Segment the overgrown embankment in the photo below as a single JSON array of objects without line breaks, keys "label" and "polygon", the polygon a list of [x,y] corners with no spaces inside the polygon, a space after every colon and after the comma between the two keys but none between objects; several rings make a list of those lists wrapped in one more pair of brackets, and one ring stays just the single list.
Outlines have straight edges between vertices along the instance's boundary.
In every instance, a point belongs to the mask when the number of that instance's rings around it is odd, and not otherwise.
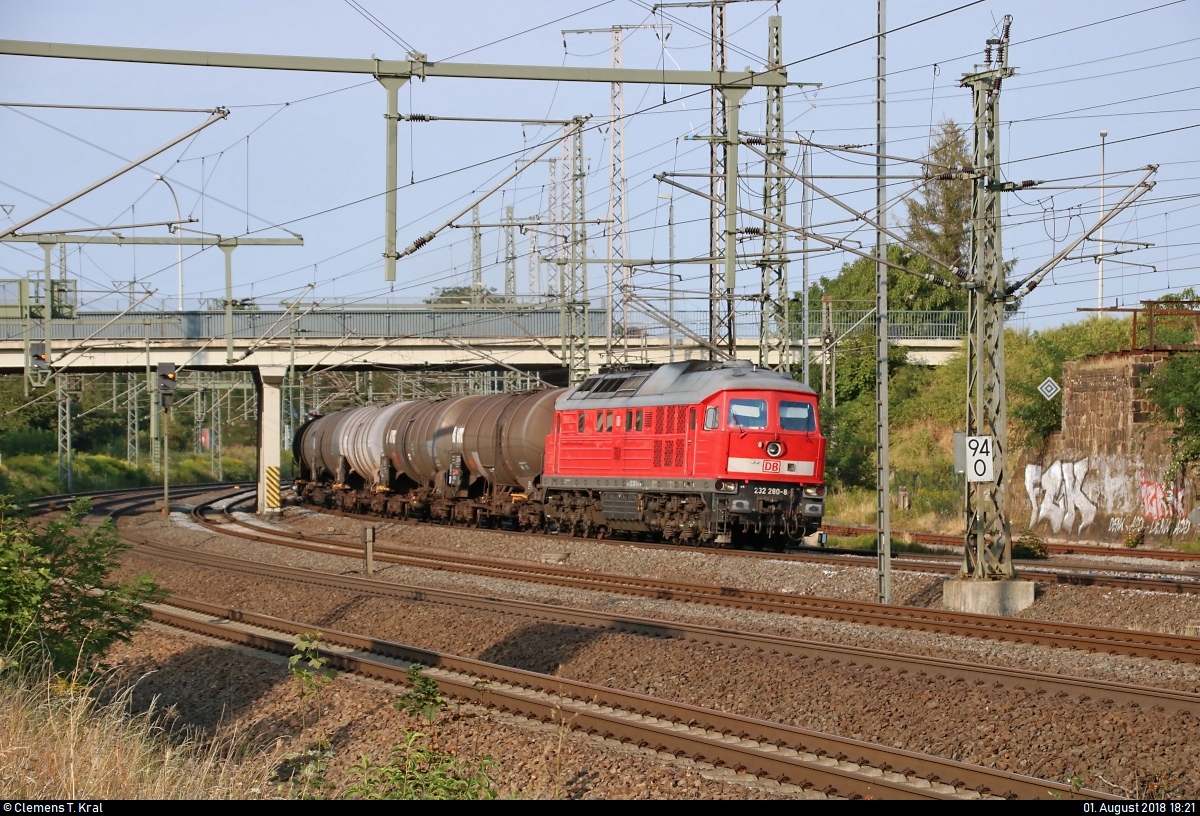
[{"label": "overgrown embankment", "polygon": [[[899,353],[890,363],[889,389],[891,490],[893,499],[893,523],[897,529],[962,532],[963,481],[953,473],[953,432],[966,426],[966,362],[962,352],[946,365],[933,368],[908,364]],[[1062,425],[1062,396],[1047,401],[1036,389],[1048,376],[1063,384],[1063,363],[1130,348],[1133,318],[1093,317],[1079,322],[1046,330],[1010,329],[1006,332],[1006,374],[1010,463],[1026,452],[1037,452]],[[830,393],[823,397],[823,425],[830,440],[826,476],[831,488],[827,517],[844,523],[871,524],[875,521],[874,477],[875,403],[872,344],[860,343],[838,360],[837,408]],[[1181,459],[1200,447],[1188,434],[1200,421],[1177,398],[1188,390],[1181,383],[1188,378],[1194,355],[1178,355],[1181,359],[1161,376],[1147,382],[1151,399],[1165,415],[1184,414],[1176,435]],[[1159,342],[1191,342],[1190,329],[1180,328],[1177,336]],[[906,495],[908,508],[899,507],[901,487]]]}]

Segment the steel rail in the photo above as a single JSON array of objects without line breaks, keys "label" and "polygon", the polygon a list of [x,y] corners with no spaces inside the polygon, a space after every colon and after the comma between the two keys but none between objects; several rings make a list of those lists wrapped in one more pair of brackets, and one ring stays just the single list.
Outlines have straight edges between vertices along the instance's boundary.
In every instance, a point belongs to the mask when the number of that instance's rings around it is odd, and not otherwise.
[{"label": "steel rail", "polygon": [[[1071,555],[1091,555],[1103,557],[1126,557],[1178,561],[1200,561],[1200,552],[1187,552],[1175,550],[1144,550],[1129,548],[1120,548],[1098,545],[1046,542],[1049,553]],[[958,535],[918,532],[908,532],[893,530],[893,538],[905,538],[917,543],[956,547],[962,548],[964,536]],[[848,536],[873,535],[877,532],[874,527],[823,524],[821,529],[831,536]]]},{"label": "steel rail", "polygon": [[[81,491],[72,493],[48,495],[35,498],[27,502],[26,506],[35,512],[59,509],[56,505],[73,501],[82,498],[99,499],[103,501],[143,495],[161,496],[162,492],[161,484],[137,488],[121,488],[93,491]],[[215,491],[225,489],[238,490],[239,486],[232,483],[207,483],[195,485],[181,485],[177,489],[189,496],[199,493]],[[94,506],[102,502],[94,502]]]},{"label": "steel rail", "polygon": [[[1067,568],[1031,560],[1014,560],[1026,577],[1035,577],[1041,582],[1071,585],[1088,585],[1182,594],[1200,594],[1200,573],[1186,570],[1152,570],[1134,567],[1106,566]],[[893,555],[891,562],[893,569],[951,575],[957,574],[961,567],[962,555],[923,554]],[[854,559],[876,558],[875,550],[856,550],[834,549],[830,551],[804,551],[793,554],[791,558],[798,561],[833,565],[854,566],[848,562]],[[1156,577],[1176,574],[1179,578]],[[1098,574],[1098,572],[1123,574]]]},{"label": "steel rail", "polygon": [[658,638],[744,648],[757,653],[769,653],[856,668],[894,670],[899,674],[930,675],[1066,697],[1083,702],[1094,700],[1104,704],[1131,705],[1170,712],[1200,714],[1200,694],[1103,680],[1067,676],[853,646],[847,646],[763,633],[755,633],[652,618],[620,616],[575,607],[495,597],[281,565],[274,565],[223,555],[175,547],[122,531],[125,537],[135,541],[144,555],[297,583],[397,599],[446,605],[481,611]]},{"label": "steel rail", "polygon": [[[395,683],[405,683],[410,663],[431,667],[421,673],[438,683],[442,693],[477,704],[628,742],[759,776],[773,778],[840,797],[936,799],[984,796],[1027,799],[1058,798],[1068,794],[1104,799],[1121,798],[1097,791],[1076,791],[1067,785],[810,730],[442,653],[188,599],[174,599],[170,607],[151,605],[156,621],[286,655],[294,652],[294,637],[320,629],[322,639],[336,647],[320,648],[335,666]],[[179,608],[196,614],[180,614]]]},{"label": "steel rail", "polygon": [[[1139,569],[1135,567],[1102,567],[1103,571],[1141,576],[1151,573],[1151,577],[1123,577],[1119,575],[1096,575],[1091,568],[1075,568],[1046,565],[1034,560],[1022,559],[1014,561],[1026,570],[1036,571],[1049,582],[1070,585],[1089,585],[1186,594],[1200,594],[1200,574],[1192,571]],[[705,551],[732,557],[764,558],[841,565],[845,562],[838,557],[876,557],[874,552],[832,548],[794,548],[783,552],[725,549]],[[943,557],[954,567],[915,560],[944,558],[936,554],[912,554],[909,558],[893,556],[892,564],[897,570],[930,572],[937,574],[957,574],[961,565],[961,555]],[[401,524],[418,524],[422,522],[346,512],[341,510],[304,506],[316,512],[344,517]],[[936,534],[908,534],[895,531],[892,538],[902,535],[922,536],[923,543],[950,544],[939,539],[953,539],[953,544],[961,549],[962,538]],[[639,548],[679,552],[681,545],[650,542],[635,542]],[[873,528],[826,527],[825,531],[838,530],[835,535],[849,534],[854,531],[873,533]],[[617,546],[628,546],[630,542],[606,538],[587,541]],[[533,533],[492,529],[490,532],[508,535],[546,535]],[[1184,580],[1152,577],[1154,575],[1180,575]]]},{"label": "steel rail", "polygon": [[[957,634],[1018,643],[1054,646],[1200,664],[1200,638],[1041,620],[992,616],[738,588],[646,579],[634,576],[604,574],[544,566],[504,559],[386,547],[375,543],[374,556],[376,560],[419,567],[550,584],[575,588],[761,611],[911,629],[942,634]],[[227,523],[216,525],[203,517],[203,505],[193,511],[198,523],[223,534],[273,544],[344,556],[357,550],[352,544],[264,527],[235,519],[225,507]],[[239,526],[257,532],[243,532],[230,528]]]}]

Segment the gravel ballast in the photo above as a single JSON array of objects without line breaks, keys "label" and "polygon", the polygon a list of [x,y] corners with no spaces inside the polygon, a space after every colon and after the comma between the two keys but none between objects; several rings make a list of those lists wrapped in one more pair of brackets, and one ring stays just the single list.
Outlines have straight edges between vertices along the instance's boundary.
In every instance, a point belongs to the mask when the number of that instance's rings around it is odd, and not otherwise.
[{"label": "gravel ballast", "polygon": [[[295,585],[130,554],[125,572],[153,572],[177,593],[402,642],[737,712],[1061,781],[1076,774],[1090,787],[1122,793],[1105,782],[1132,789],[1166,773],[1180,797],[1200,794],[1191,768],[1200,767],[1195,718],[1049,699],[1017,691],[994,692],[934,678],[905,676],[902,682],[885,672],[807,665],[810,661],[617,634],[439,605],[300,588]],[[376,578],[748,630],[1195,691],[1200,689],[1200,668],[1159,662],[934,635],[828,621],[706,607],[389,565]],[[571,567],[869,600],[875,591],[873,570],[836,568],[771,559],[745,559],[698,551],[665,552],[572,539],[550,540],[452,528],[378,524],[378,541],[544,562],[565,554]],[[1028,616],[1097,622],[1092,605],[1128,620],[1188,597],[1054,585],[1042,593]],[[361,570],[359,559],[298,551],[217,536],[180,518],[170,543],[262,561],[344,572]],[[309,533],[358,535],[359,522],[292,509],[275,525],[304,527]],[[933,594],[941,578],[908,573],[910,596]],[[1194,602],[1179,604],[1158,617],[1198,618]],[[141,527],[147,517],[131,517],[122,523]]]},{"label": "gravel ballast", "polygon": [[[319,700],[305,695],[287,670],[287,660],[153,625],[110,652],[120,682],[135,683],[134,706],[144,710],[154,703],[169,728],[188,729],[204,738],[234,739],[253,752],[267,755],[276,766],[275,790],[263,791],[268,796],[288,793],[338,798],[355,779],[349,770],[365,755],[378,763],[386,761],[390,748],[414,732],[425,736],[419,742],[430,749],[453,754],[466,763],[488,759],[499,798],[548,799],[690,799],[811,798],[814,794],[705,765],[689,767],[610,740],[594,738],[473,706],[450,705],[433,720],[396,710],[394,706],[404,689],[343,674],[322,690]],[[304,790],[291,769],[306,764],[305,752],[319,750],[321,740],[329,742],[325,785]]]}]

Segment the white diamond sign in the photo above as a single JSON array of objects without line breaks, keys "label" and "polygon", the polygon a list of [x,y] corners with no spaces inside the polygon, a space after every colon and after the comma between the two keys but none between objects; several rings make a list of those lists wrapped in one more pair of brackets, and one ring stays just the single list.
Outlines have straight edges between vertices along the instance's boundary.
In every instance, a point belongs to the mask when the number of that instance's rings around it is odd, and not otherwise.
[{"label": "white diamond sign", "polygon": [[1061,390],[1060,386],[1051,377],[1047,377],[1038,387],[1038,391],[1043,395],[1046,400],[1052,400]]}]

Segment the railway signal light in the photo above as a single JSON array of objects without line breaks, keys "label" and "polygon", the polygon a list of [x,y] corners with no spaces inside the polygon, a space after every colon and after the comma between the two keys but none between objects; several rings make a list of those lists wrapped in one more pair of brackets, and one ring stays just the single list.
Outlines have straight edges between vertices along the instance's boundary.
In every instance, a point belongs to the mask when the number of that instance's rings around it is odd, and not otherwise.
[{"label": "railway signal light", "polygon": [[30,343],[30,368],[34,371],[47,371],[51,370],[45,345],[44,343]]},{"label": "railway signal light", "polygon": [[167,409],[172,405],[177,384],[177,375],[175,363],[161,362],[157,364],[158,388],[162,406]]}]

